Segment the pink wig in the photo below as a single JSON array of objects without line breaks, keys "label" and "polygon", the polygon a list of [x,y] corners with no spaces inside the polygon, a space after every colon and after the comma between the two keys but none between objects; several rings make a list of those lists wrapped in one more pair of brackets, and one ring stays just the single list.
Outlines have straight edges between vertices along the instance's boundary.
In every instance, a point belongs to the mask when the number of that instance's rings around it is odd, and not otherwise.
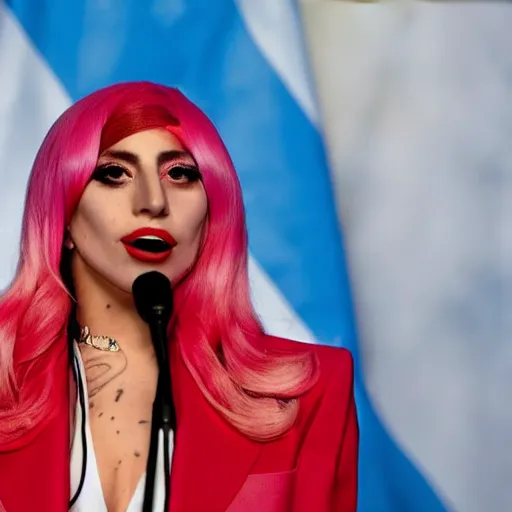
[{"label": "pink wig", "polygon": [[[66,331],[72,300],[60,271],[65,230],[96,165],[100,150],[135,131],[148,128],[148,124],[128,127],[125,133],[119,133],[120,122],[108,124],[111,117],[121,118],[135,108],[149,118],[156,112],[168,112],[170,129],[194,157],[200,170],[208,201],[208,219],[199,256],[193,269],[177,288],[175,295],[176,310],[173,322],[173,337],[179,344],[186,365],[207,400],[229,422],[247,436],[262,441],[274,439],[285,433],[295,421],[298,408],[298,397],[313,385],[317,377],[316,361],[308,350],[296,355],[272,354],[260,347],[263,331],[251,304],[247,268],[247,238],[241,190],[232,162],[216,129],[206,116],[177,90],[145,82],[114,85],[91,94],[68,109],[56,122],[46,137],[37,155],[28,185],[23,222],[20,259],[14,280],[0,300],[0,448],[28,439],[46,425],[54,413],[56,397],[62,392],[55,378],[57,363],[68,351]],[[155,122],[157,127],[162,117],[159,113]]]}]

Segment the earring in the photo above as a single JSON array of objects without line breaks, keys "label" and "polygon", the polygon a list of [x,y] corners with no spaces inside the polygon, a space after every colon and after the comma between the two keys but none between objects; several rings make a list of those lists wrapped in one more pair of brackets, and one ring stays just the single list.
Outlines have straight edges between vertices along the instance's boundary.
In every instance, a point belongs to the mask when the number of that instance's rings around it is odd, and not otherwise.
[{"label": "earring", "polygon": [[75,246],[73,240],[72,242],[71,236],[68,229],[67,228],[64,242],[64,247],[70,250],[74,249]]}]

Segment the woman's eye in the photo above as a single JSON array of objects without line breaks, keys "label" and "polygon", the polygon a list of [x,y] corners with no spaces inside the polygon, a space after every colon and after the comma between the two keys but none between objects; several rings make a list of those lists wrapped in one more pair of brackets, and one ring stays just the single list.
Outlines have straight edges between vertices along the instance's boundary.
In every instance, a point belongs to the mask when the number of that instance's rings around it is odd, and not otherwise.
[{"label": "woman's eye", "polygon": [[93,174],[92,179],[100,182],[106,184],[117,184],[121,183],[123,178],[126,174],[126,170],[122,167],[118,165],[104,165],[106,166],[101,166],[96,169]]},{"label": "woman's eye", "polygon": [[170,168],[167,172],[167,174],[172,181],[183,183],[188,183],[198,181],[201,177],[199,170],[195,167],[189,166],[181,166],[177,165]]}]

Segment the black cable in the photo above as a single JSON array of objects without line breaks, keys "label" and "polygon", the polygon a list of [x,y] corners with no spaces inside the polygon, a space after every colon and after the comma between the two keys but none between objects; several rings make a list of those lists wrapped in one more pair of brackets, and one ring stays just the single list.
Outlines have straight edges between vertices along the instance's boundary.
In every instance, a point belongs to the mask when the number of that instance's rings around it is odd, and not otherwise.
[{"label": "black cable", "polygon": [[154,489],[156,474],[156,469],[159,443],[158,434],[161,424],[161,405],[162,401],[161,380],[159,377],[152,412],[150,444],[146,469],[146,476],[144,498],[142,512],[153,512],[153,503]]},{"label": "black cable", "polygon": [[73,366],[73,374],[76,386],[77,386],[79,397],[79,401],[82,412],[81,430],[82,452],[83,453],[82,460],[81,474],[77,490],[71,500],[69,501],[68,508],[69,509],[75,504],[80,494],[84,484],[87,464],[87,450],[86,427],[85,397],[82,379],[79,377],[76,365],[78,364],[75,359]]},{"label": "black cable", "polygon": [[74,495],[70,500],[68,504],[68,510],[75,504],[82,490],[84,484],[87,465],[87,449],[86,426],[86,415],[85,394],[82,379],[78,367],[78,361],[75,355],[74,348],[75,340],[79,338],[80,332],[80,328],[76,318],[76,303],[72,300],[72,306],[68,320],[67,333],[69,361],[72,368],[72,372],[74,380],[78,393],[79,403],[82,411],[81,426],[82,459],[81,474],[77,490]]}]

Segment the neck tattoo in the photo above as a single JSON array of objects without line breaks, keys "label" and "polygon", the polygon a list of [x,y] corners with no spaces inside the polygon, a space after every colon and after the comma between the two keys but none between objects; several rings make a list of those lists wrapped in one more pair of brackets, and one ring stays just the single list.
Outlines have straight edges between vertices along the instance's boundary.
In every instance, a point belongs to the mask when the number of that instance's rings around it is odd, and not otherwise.
[{"label": "neck tattoo", "polygon": [[79,344],[84,344],[92,347],[96,349],[101,351],[112,352],[118,352],[120,349],[118,342],[115,339],[108,336],[103,336],[101,335],[97,336],[91,335],[89,327],[85,326],[81,327],[80,338],[78,341]]}]

